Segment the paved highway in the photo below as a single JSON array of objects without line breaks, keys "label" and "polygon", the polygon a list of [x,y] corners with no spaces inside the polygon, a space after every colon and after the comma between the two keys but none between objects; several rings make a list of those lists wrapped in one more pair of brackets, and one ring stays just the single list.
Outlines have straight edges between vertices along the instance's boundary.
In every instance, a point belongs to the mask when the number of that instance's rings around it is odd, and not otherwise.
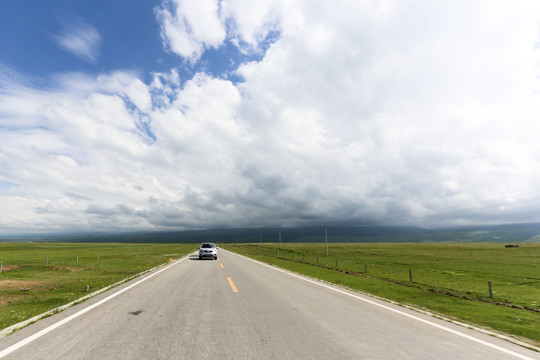
[{"label": "paved highway", "polygon": [[199,260],[193,256],[172,263],[53,316],[40,321],[0,340],[0,359],[274,359],[501,359],[540,359],[540,354],[501,340],[381,301],[275,269],[220,249],[219,261]]}]

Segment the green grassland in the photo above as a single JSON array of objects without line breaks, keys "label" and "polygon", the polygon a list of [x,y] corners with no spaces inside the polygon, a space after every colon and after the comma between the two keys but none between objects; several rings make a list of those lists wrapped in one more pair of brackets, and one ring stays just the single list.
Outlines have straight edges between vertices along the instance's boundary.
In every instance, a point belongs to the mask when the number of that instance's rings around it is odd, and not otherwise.
[{"label": "green grassland", "polygon": [[[409,304],[468,323],[486,327],[529,340],[537,347],[540,342],[540,243],[522,244],[517,248],[506,248],[500,243],[468,243],[330,244],[327,257],[324,244],[319,243],[267,244],[219,244],[224,248],[297,272],[405,304]],[[78,299],[87,294],[86,285],[91,293],[134,275],[196,250],[197,244],[91,243],[0,243],[0,261],[2,265],[0,276],[0,329],[4,328]],[[492,298],[489,292],[488,281],[492,286]]]},{"label": "green grassland", "polygon": [[[540,343],[540,243],[522,244],[516,248],[505,248],[501,243],[425,243],[403,244],[330,244],[327,257],[325,244],[267,244],[220,245],[224,248],[283,268],[388,299],[432,311],[460,321],[485,327],[521,338],[527,339],[537,347]],[[491,282],[492,292],[491,297],[487,282]]]},{"label": "green grassland", "polygon": [[0,329],[2,329],[76,300],[90,293],[111,285],[149,269],[168,262],[168,260],[178,258],[196,250],[197,245],[106,243],[97,244],[81,243],[0,243],[0,261],[2,265],[0,276]]}]

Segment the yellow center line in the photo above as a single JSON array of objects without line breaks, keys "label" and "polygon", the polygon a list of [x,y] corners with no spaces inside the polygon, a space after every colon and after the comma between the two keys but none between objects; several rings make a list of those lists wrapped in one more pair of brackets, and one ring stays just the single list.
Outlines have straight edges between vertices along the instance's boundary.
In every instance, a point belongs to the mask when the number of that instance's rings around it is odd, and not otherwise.
[{"label": "yellow center line", "polygon": [[238,291],[238,290],[230,277],[227,277],[227,279],[231,288],[234,293],[237,293]]},{"label": "yellow center line", "polygon": [[224,268],[223,264],[219,263],[221,264],[219,264],[222,269]]}]

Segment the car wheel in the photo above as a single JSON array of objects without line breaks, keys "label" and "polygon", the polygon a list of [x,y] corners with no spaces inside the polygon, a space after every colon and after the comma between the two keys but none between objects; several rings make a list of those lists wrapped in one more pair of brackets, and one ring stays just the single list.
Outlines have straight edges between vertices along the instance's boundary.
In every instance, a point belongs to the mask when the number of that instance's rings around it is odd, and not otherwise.
[{"label": "car wheel", "polygon": [[199,260],[202,260],[202,256],[199,256]]},{"label": "car wheel", "polygon": [[217,260],[217,256],[214,256],[214,260]]}]

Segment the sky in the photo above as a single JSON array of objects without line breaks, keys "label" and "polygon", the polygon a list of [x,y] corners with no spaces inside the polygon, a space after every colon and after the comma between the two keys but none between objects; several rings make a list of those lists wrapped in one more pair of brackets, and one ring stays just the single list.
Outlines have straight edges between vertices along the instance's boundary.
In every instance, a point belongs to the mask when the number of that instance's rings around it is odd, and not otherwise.
[{"label": "sky", "polygon": [[540,5],[539,1],[455,0],[342,0],[330,1],[280,0],[183,0],[129,1],[5,0],[0,3],[0,234],[184,230],[229,227],[369,225],[438,227],[540,222]]}]

